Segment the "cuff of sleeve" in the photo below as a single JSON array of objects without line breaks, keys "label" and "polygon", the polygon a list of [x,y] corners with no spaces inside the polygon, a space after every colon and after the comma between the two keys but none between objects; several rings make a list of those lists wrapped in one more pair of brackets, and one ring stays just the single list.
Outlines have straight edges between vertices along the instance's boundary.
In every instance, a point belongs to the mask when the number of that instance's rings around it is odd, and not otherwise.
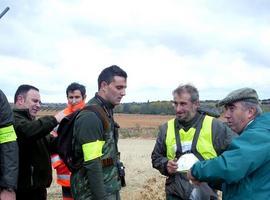
[{"label": "cuff of sleeve", "polygon": [[1,191],[5,190],[9,192],[15,192],[15,189],[14,189],[10,187],[1,187]]},{"label": "cuff of sleeve", "polygon": [[196,176],[194,175],[194,171],[193,168],[194,170],[194,165],[193,165],[190,170],[191,175],[196,178]]},{"label": "cuff of sleeve", "polygon": [[168,160],[163,164],[164,174],[164,175],[168,176],[169,174],[167,170],[167,166]]}]

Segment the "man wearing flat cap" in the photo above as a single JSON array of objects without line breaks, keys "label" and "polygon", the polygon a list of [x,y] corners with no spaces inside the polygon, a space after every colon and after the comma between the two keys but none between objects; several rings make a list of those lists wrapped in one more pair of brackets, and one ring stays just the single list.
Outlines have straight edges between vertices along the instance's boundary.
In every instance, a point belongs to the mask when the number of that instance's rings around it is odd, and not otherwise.
[{"label": "man wearing flat cap", "polygon": [[270,175],[269,171],[270,167],[270,113],[266,113],[262,114],[257,93],[253,88],[242,88],[232,92],[225,98],[218,103],[219,106],[225,106],[225,111],[224,115],[231,129],[240,134],[240,137],[234,138],[228,150],[212,160],[196,162],[188,173],[188,177],[196,184],[200,184],[200,181],[215,181],[224,183],[222,190],[223,199],[228,200],[257,199],[261,200],[266,199],[270,199]]}]

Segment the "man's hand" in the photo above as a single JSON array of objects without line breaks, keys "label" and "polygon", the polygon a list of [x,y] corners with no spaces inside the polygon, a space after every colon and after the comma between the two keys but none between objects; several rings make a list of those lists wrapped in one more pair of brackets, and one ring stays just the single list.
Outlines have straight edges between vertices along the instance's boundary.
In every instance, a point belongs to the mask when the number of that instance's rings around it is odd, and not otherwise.
[{"label": "man's hand", "polygon": [[187,172],[187,178],[195,185],[200,185],[201,182],[197,180],[194,176],[193,177],[190,170],[188,171]]},{"label": "man's hand", "polygon": [[65,117],[64,110],[63,110],[59,112],[53,117],[55,117],[58,123],[60,123],[61,120]]},{"label": "man's hand", "polygon": [[169,160],[167,164],[167,170],[169,174],[173,174],[176,173],[178,166],[177,162],[175,161],[177,160]]},{"label": "man's hand", "polygon": [[11,191],[4,189],[2,189],[0,193],[0,200],[16,200],[16,196],[15,191]]}]

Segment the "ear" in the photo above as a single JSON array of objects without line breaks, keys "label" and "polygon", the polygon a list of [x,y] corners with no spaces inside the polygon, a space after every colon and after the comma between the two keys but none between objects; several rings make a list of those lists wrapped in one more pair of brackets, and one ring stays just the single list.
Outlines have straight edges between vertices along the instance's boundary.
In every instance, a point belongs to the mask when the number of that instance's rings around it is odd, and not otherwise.
[{"label": "ear", "polygon": [[254,107],[250,107],[248,110],[248,117],[249,119],[253,119],[254,118],[256,113],[256,109]]},{"label": "ear", "polygon": [[106,89],[108,85],[107,82],[103,81],[102,80],[100,89],[104,92]]},{"label": "ear", "polygon": [[84,95],[82,99],[85,100],[87,96],[88,95]]},{"label": "ear", "polygon": [[193,103],[197,108],[201,105],[200,104],[199,100],[198,100]]},{"label": "ear", "polygon": [[17,98],[17,104],[19,105],[23,105],[25,100],[24,101],[24,97],[22,95],[18,95]]}]

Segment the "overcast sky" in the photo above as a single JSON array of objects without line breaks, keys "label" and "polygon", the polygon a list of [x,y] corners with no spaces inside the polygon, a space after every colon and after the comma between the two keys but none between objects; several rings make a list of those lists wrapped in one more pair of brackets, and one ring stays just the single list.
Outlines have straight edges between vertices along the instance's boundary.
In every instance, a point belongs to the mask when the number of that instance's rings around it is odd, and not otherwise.
[{"label": "overcast sky", "polygon": [[6,94],[10,102],[13,102],[14,93],[20,84],[32,84],[40,89],[42,102],[66,102],[65,90],[68,84],[74,81],[86,85],[89,100],[97,90],[97,78],[102,69],[113,64],[120,65],[128,74],[128,84],[127,93],[122,102],[140,102],[172,99],[171,91],[182,83],[193,83],[199,90],[201,100],[211,99],[217,100],[222,98],[232,90],[244,87],[252,87],[257,90],[260,99],[270,99],[270,0],[220,0],[216,1],[190,0],[98,0],[0,0],[0,12],[9,6],[10,10],[0,20],[0,87]]}]

